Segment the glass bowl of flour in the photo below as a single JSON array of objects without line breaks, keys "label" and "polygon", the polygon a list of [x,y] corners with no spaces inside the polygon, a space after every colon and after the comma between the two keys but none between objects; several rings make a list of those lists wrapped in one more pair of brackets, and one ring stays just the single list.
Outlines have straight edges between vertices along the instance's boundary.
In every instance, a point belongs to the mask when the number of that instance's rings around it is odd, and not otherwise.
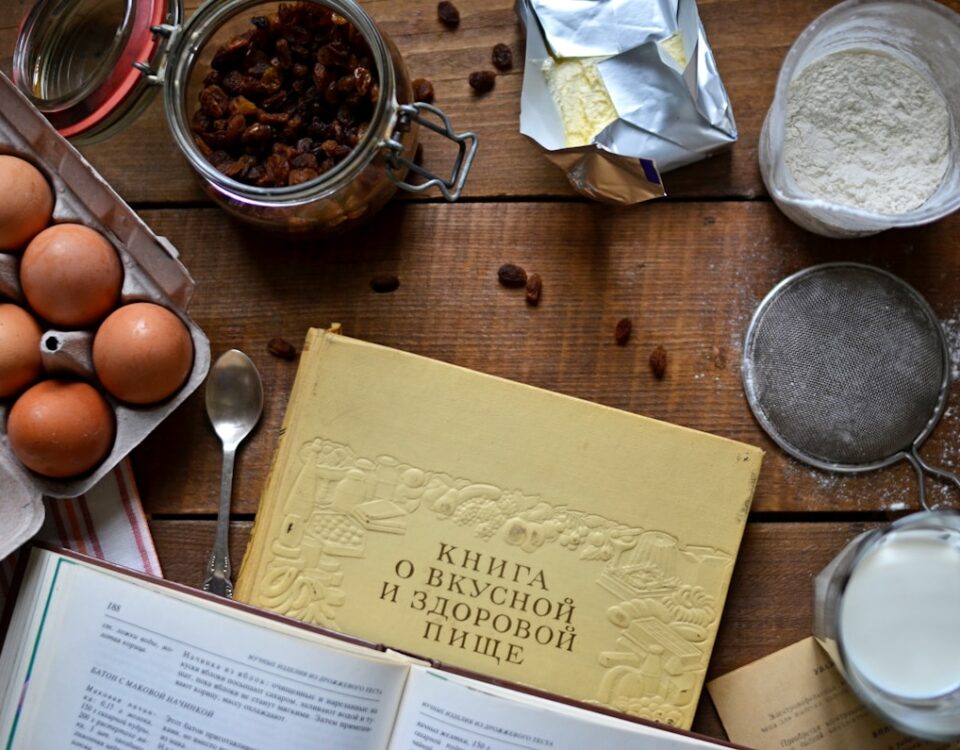
[{"label": "glass bowl of flour", "polygon": [[817,18],[797,38],[781,66],[774,98],[761,130],[759,157],[762,178],[773,200],[791,220],[810,231],[830,237],[853,237],[873,234],[889,228],[919,225],[937,220],[960,207],[960,15],[931,0],[846,0]]}]

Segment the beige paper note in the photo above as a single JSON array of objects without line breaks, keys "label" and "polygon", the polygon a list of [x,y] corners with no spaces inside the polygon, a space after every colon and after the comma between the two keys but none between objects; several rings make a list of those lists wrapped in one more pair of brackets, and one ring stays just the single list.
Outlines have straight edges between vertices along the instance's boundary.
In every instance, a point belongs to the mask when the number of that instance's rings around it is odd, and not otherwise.
[{"label": "beige paper note", "polygon": [[960,750],[960,743],[942,745],[904,736],[867,710],[854,695],[829,657],[810,637],[708,683],[707,687],[731,741],[759,750],[947,750]]}]

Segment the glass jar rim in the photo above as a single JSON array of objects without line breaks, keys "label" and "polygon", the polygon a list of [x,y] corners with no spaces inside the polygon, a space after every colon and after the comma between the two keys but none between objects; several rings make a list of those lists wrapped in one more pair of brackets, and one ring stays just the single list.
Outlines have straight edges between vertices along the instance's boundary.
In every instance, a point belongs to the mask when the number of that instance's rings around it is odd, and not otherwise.
[{"label": "glass jar rim", "polygon": [[178,21],[182,14],[180,0],[122,0],[123,12],[111,42],[97,65],[95,74],[70,90],[49,93],[43,90],[42,74],[49,66],[48,56],[53,54],[70,63],[80,52],[72,40],[63,41],[62,33],[72,19],[90,20],[96,12],[95,2],[40,0],[31,9],[19,27],[13,58],[13,80],[20,90],[51,122],[64,137],[94,139],[131,111],[139,112],[153,87],[134,63],[152,61],[163,46],[153,29],[170,19]]},{"label": "glass jar rim", "polygon": [[214,167],[202,154],[194,141],[186,106],[186,88],[199,54],[214,33],[228,20],[259,5],[275,5],[277,0],[207,0],[186,23],[178,36],[164,80],[164,109],[169,128],[179,148],[205,180],[221,193],[240,195],[247,204],[271,206],[279,202],[294,204],[316,200],[319,194],[335,191],[351,180],[381,152],[383,135],[391,127],[397,113],[395,71],[384,38],[368,14],[354,0],[302,0],[331,10],[347,19],[362,35],[369,45],[377,69],[380,94],[366,134],[346,158],[330,170],[309,181],[292,186],[262,187],[246,184],[228,177]]}]

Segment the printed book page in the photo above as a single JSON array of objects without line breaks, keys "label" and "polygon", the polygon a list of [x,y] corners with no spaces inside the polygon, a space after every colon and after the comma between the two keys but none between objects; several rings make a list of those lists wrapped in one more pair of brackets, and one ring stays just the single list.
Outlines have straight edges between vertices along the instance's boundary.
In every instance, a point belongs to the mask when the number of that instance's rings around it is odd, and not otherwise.
[{"label": "printed book page", "polygon": [[26,577],[46,577],[47,585],[31,601],[21,597],[18,607],[33,607],[41,616],[19,617],[20,634],[12,629],[1,665],[14,678],[7,697],[22,693],[18,712],[8,699],[0,715],[0,749],[27,750],[38,748],[117,748],[143,750],[257,750],[277,747],[376,750],[386,748],[408,668],[402,658],[348,645],[275,623],[265,628],[264,620],[47,552],[36,550]]},{"label": "printed book page", "polygon": [[601,748],[609,750],[682,750],[712,747],[715,743],[642,725],[488,684],[414,665],[411,672],[389,750],[581,750],[585,748]]}]

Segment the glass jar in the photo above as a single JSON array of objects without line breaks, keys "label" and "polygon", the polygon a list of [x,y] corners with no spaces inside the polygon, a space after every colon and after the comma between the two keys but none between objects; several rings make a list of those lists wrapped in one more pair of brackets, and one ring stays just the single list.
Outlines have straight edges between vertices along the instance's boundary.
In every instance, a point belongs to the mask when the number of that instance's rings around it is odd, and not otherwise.
[{"label": "glass jar", "polygon": [[[141,113],[157,90],[162,88],[165,114],[172,137],[213,200],[237,218],[267,229],[296,234],[326,235],[343,232],[375,214],[399,188],[419,192],[436,186],[448,201],[458,199],[476,154],[477,136],[471,132],[457,134],[440,109],[415,101],[408,71],[395,46],[354,0],[302,0],[328,9],[350,22],[369,45],[381,90],[365,135],[342,161],[313,180],[284,187],[257,187],[228,177],[208,160],[197,145],[191,123],[214,53],[228,41],[251,28],[251,18],[276,13],[281,3],[262,0],[207,0],[183,26],[180,0],[125,0],[120,14],[117,0],[40,0],[23,23],[14,56],[14,77],[18,86],[63,134],[80,144],[104,140]],[[455,142],[459,148],[449,178],[442,178],[412,163],[421,124]],[[416,185],[405,180],[410,171],[422,178]]]},{"label": "glass jar", "polygon": [[[773,101],[763,123],[759,143],[759,165],[763,181],[772,199],[787,217],[805,229],[828,237],[857,237],[873,234],[890,228],[920,225],[935,221],[960,208],[960,98],[957,94],[960,77],[960,15],[934,0],[846,0],[831,8],[808,25],[790,48],[779,72]],[[950,150],[947,170],[939,186],[925,202],[915,209],[899,214],[885,214],[840,204],[810,195],[798,185],[784,159],[789,93],[791,84],[808,65],[831,53],[861,49],[887,54],[923,75],[944,97],[950,116]]]},{"label": "glass jar", "polygon": [[957,635],[960,624],[960,514],[945,509],[911,514],[884,528],[863,533],[848,544],[814,581],[814,634],[862,702],[904,733],[940,742],[960,740],[960,646]]}]

